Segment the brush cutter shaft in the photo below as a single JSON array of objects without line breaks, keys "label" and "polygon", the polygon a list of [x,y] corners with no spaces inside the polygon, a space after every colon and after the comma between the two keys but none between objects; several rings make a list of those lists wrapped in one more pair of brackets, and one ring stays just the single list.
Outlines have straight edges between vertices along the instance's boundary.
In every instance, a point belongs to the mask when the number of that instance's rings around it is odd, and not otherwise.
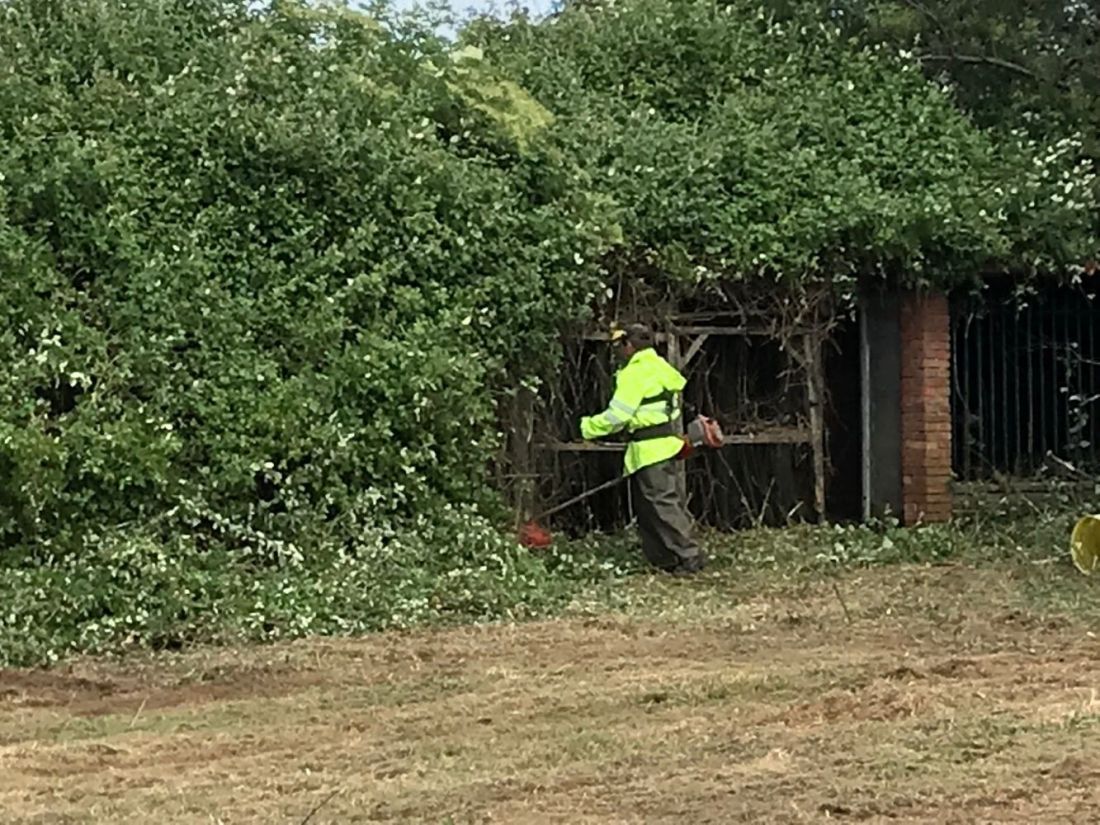
[{"label": "brush cutter shaft", "polygon": [[[715,450],[723,445],[723,434],[718,424],[712,419],[700,416],[690,423],[684,436],[685,450],[680,453],[678,457],[684,459],[691,455],[697,447]],[[586,491],[534,517],[531,521],[536,522],[555,514],[599,493],[616,486],[625,481],[630,476],[620,476]]]},{"label": "brush cutter shaft", "polygon": [[538,521],[555,514],[596,494],[616,486],[627,480],[628,476],[619,476],[594,488],[588,490],[536,516],[532,521]]}]

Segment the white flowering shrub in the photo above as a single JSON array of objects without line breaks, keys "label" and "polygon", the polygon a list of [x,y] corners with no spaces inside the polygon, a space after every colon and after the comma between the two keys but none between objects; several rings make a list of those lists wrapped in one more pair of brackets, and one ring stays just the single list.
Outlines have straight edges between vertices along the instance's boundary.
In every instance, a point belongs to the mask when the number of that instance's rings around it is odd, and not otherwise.
[{"label": "white flowering shrub", "polygon": [[498,404],[516,387],[553,377],[561,329],[584,316],[617,277],[640,278],[656,289],[708,290],[715,281],[753,280],[769,289],[830,281],[842,290],[875,273],[943,287],[1002,262],[1049,270],[1090,248],[1095,186],[1070,143],[997,142],[970,122],[907,55],[854,43],[804,5],[656,0],[573,3],[544,25],[477,22],[454,47],[415,17],[387,22],[384,3],[367,12],[304,0],[3,0],[0,14],[0,662],[49,661],[76,651],[354,632],[419,623],[538,615],[630,567],[580,544],[539,556],[522,551],[486,518],[497,503],[485,468],[499,445]]},{"label": "white flowering shrub", "polygon": [[[496,388],[550,366],[559,325],[584,311],[593,275],[576,261],[594,259],[602,246],[598,216],[564,159],[541,140],[551,115],[473,54],[452,55],[447,44],[413,24],[391,30],[364,13],[294,0],[260,8],[245,0],[178,1],[16,0],[0,4],[0,106],[8,129],[0,129],[0,300],[5,312],[0,359],[0,544],[59,553],[81,547],[87,531],[155,518],[162,535],[205,530],[211,543],[225,540],[219,521],[308,550],[328,543],[350,521],[401,519],[431,510],[437,501],[468,502],[485,498],[484,470],[496,444]],[[197,513],[203,522],[192,526],[175,517]]]},{"label": "white flowering shrub", "polygon": [[170,542],[137,529],[88,537],[80,550],[50,560],[30,559],[6,566],[0,585],[0,664],[19,665],[54,662],[79,651],[100,653],[135,648],[174,649],[197,643],[280,640],[310,635],[347,635],[423,624],[531,618],[560,609],[585,588],[617,579],[638,568],[637,553],[610,555],[584,543],[530,553],[473,511],[445,509],[436,517],[399,530],[368,528],[344,547],[329,547],[304,555],[284,546],[260,558],[220,548],[203,549],[196,536],[180,536]]},{"label": "white flowering shrub", "polygon": [[974,281],[990,269],[1058,274],[1098,252],[1095,188],[1076,142],[1068,138],[1051,147],[977,128],[946,90],[928,79],[912,53],[853,37],[815,0],[777,4],[730,0],[719,3],[671,0],[593,1],[573,4],[545,25],[519,17],[506,23],[481,22],[465,33],[494,63],[507,68],[557,116],[549,129],[572,153],[615,212],[624,239],[615,259],[622,273],[705,289],[708,281],[763,280],[796,290],[810,282],[828,282],[848,292],[858,277],[891,275],[902,283],[943,288]]}]

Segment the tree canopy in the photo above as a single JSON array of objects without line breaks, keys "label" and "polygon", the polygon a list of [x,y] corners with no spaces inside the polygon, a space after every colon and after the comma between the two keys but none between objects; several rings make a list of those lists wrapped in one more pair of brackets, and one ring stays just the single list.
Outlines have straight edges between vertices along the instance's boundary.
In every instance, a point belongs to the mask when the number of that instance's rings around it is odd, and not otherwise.
[{"label": "tree canopy", "polygon": [[1100,154],[1100,5],[1082,0],[844,0],[825,0],[820,10],[841,22],[846,32],[867,42],[886,43],[912,51],[929,76],[951,84],[955,101],[981,125],[994,130],[1024,127],[1037,134],[1081,132],[1087,154],[1095,160]]},{"label": "tree canopy", "polygon": [[[1029,135],[1041,143],[1052,144],[1067,136],[1075,139],[1073,150],[1093,174],[1100,167],[1100,4],[1085,1],[1016,0],[969,2],[946,0],[824,0],[820,11],[840,20],[846,32],[866,43],[882,43],[911,52],[928,77],[950,89],[952,99],[982,127],[996,135]],[[1100,228],[1100,210],[1093,210],[1093,228]],[[1100,187],[1095,174],[1091,175],[1094,199]]]},{"label": "tree canopy", "polygon": [[927,80],[914,56],[854,35],[817,4],[779,4],[608,0],[570,4],[546,24],[518,18],[502,26],[483,20],[465,34],[555,114],[554,135],[584,169],[591,185],[615,207],[632,267],[640,259],[655,260],[656,270],[694,283],[711,278],[846,279],[862,273],[889,271],[913,281],[946,285],[996,267],[1059,273],[1094,251],[1092,173],[1080,160],[1078,139],[1053,130],[1041,138],[1017,130],[995,133],[979,128],[957,105],[950,92]]}]

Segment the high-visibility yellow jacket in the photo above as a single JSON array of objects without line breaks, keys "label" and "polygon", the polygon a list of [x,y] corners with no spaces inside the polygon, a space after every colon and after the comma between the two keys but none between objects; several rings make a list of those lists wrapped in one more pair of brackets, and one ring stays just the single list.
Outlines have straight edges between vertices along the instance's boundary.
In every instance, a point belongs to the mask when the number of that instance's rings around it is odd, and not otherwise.
[{"label": "high-visibility yellow jacket", "polygon": [[[581,418],[581,435],[586,440],[598,439],[625,430],[630,433],[646,428],[678,420],[681,415],[679,395],[686,383],[685,378],[652,348],[637,351],[625,365],[616,373],[614,394],[606,410],[596,415]],[[677,455],[684,444],[680,436],[670,435],[630,442],[625,453],[624,470],[628,476],[645,467],[664,461]]]}]

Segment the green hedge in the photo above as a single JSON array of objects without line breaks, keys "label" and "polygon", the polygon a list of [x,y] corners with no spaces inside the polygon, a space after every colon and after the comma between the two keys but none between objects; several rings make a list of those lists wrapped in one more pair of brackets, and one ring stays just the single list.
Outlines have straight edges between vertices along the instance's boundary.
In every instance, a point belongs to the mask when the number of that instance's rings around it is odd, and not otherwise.
[{"label": "green hedge", "polygon": [[911,283],[950,286],[992,268],[1061,274],[1095,254],[1093,175],[1080,160],[1079,141],[1069,134],[1041,145],[1007,129],[994,135],[977,129],[955,105],[949,90],[927,81],[916,61],[901,52],[848,39],[816,1],[762,4],[757,0],[595,0],[571,4],[549,23],[479,21],[464,34],[558,116],[553,135],[582,165],[594,189],[616,205],[630,271],[647,268],[690,287],[718,280],[767,278],[797,287],[810,281],[830,281],[847,292],[856,276],[892,274]]},{"label": "green hedge", "polygon": [[1047,268],[1078,254],[1090,201],[1078,195],[1071,143],[1047,147],[994,141],[973,127],[903,58],[857,47],[813,19],[762,14],[753,4],[659,1],[576,4],[549,25],[475,23],[456,52],[417,20],[286,0],[259,7],[244,0],[0,0],[0,560],[0,662],[50,661],[75,651],[366,630],[425,621],[538,614],[559,605],[579,587],[621,572],[617,565],[525,553],[495,528],[486,467],[498,446],[498,406],[516,386],[553,375],[561,327],[583,316],[616,274],[640,275],[691,287],[718,278],[832,279],[844,290],[858,273],[894,270],[942,284],[994,259]]},{"label": "green hedge", "polygon": [[261,13],[245,2],[141,0],[123,5],[109,0],[18,0],[0,5],[0,112],[0,304],[5,314],[0,351],[0,544],[56,552],[79,546],[88,530],[158,518],[166,536],[178,525],[175,508],[197,513],[211,542],[227,543],[219,521],[311,548],[346,539],[362,523],[377,524],[484,497],[483,471],[494,450],[496,398],[514,379],[548,367],[558,326],[584,309],[593,289],[590,260],[602,246],[592,206],[561,159],[539,140],[550,115],[477,61],[454,61],[434,36],[411,25],[395,34],[365,15],[284,1]]}]

